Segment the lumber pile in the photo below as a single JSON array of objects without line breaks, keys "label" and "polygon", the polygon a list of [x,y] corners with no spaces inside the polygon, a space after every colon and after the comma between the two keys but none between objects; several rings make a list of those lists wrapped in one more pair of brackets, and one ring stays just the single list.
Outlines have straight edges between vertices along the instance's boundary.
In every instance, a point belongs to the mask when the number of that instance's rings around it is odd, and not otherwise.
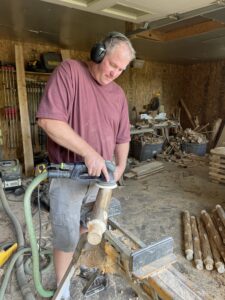
[{"label": "lumber pile", "polygon": [[147,163],[144,164],[133,168],[128,172],[124,174],[124,177],[128,179],[128,178],[141,179],[149,176],[159,172],[163,170],[164,168],[164,166],[162,162],[154,161]]},{"label": "lumber pile", "polygon": [[225,211],[221,205],[216,205],[215,210],[214,208],[210,214],[206,210],[202,210],[200,217],[191,216],[189,211],[185,210],[182,214],[183,225],[184,231],[184,250],[186,259],[190,261],[194,260],[195,267],[199,270],[203,270],[204,268],[209,271],[216,269],[218,273],[224,273],[225,271],[224,262],[225,264]]},{"label": "lumber pile", "polygon": [[210,154],[209,173],[209,178],[214,182],[225,184],[225,147],[216,147],[218,148],[211,149]]}]

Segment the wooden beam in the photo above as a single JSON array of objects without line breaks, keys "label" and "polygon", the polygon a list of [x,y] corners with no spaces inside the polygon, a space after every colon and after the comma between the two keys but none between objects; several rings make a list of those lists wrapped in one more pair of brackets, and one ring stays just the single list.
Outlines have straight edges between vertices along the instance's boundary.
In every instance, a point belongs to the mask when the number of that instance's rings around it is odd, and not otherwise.
[{"label": "wooden beam", "polygon": [[71,59],[71,57],[70,50],[66,49],[62,49],[60,50],[61,52],[61,56],[63,61],[68,60],[66,59]]},{"label": "wooden beam", "polygon": [[188,25],[184,27],[177,28],[173,30],[166,32],[164,27],[157,29],[149,30],[145,30],[137,32],[137,30],[132,35],[131,33],[131,38],[141,38],[164,42],[169,41],[185,38],[191,37],[197,35],[208,32],[225,27],[225,24],[212,20],[208,20],[197,24]]},{"label": "wooden beam", "polygon": [[24,159],[24,163],[25,175],[29,176],[33,175],[34,167],[33,151],[32,146],[31,135],[29,115],[28,108],[27,97],[25,77],[24,60],[23,53],[23,49],[21,44],[16,44],[15,47],[16,70],[16,71],[19,106],[21,125],[22,139]]}]

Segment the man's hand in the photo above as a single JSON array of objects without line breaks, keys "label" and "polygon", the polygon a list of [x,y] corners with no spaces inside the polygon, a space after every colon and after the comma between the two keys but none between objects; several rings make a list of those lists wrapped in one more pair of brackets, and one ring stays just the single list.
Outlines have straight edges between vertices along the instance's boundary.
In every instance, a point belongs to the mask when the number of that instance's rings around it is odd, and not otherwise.
[{"label": "man's hand", "polygon": [[84,160],[85,164],[88,169],[88,174],[91,176],[95,176],[99,177],[101,174],[102,173],[107,181],[109,181],[109,175],[106,166],[105,161],[97,152],[93,151],[89,152],[84,158]]}]

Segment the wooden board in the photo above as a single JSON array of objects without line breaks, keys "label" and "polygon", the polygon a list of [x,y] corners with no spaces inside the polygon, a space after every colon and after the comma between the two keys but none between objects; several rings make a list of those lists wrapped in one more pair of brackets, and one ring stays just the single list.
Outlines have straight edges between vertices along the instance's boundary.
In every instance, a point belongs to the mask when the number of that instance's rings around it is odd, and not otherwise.
[{"label": "wooden board", "polygon": [[209,176],[213,177],[215,179],[222,180],[220,179],[225,180],[225,175],[219,174],[213,172],[209,172]]},{"label": "wooden board", "polygon": [[68,59],[71,59],[71,55],[70,50],[66,49],[62,49],[60,50],[62,59],[64,61]]},{"label": "wooden board", "polygon": [[32,176],[34,171],[34,164],[32,144],[31,137],[30,123],[29,116],[27,98],[26,86],[25,75],[24,62],[23,53],[23,49],[21,44],[16,44],[15,47],[16,69],[17,83],[18,95],[20,115],[21,125],[22,139],[24,159],[24,163],[25,175],[28,176]]},{"label": "wooden board", "polygon": [[220,156],[225,158],[225,147],[217,147],[215,148],[210,150],[210,154],[212,154],[212,156]]},{"label": "wooden board", "polygon": [[225,126],[223,123],[222,127],[223,125],[221,132],[217,143],[216,144],[217,147],[224,146],[225,146]]},{"label": "wooden board", "polygon": [[212,167],[209,167],[210,172],[218,174],[222,174],[223,175],[224,174],[225,176],[225,169]]},{"label": "wooden board", "polygon": [[219,163],[211,161],[209,164],[209,168],[219,169],[223,169],[221,170],[225,169],[225,162],[222,164],[218,162]]},{"label": "wooden board", "polygon": [[157,170],[155,169],[161,168],[163,167],[163,163],[155,161],[153,162],[147,163],[141,166],[133,168],[134,169],[130,170],[138,176],[140,176],[151,172],[152,171]]}]

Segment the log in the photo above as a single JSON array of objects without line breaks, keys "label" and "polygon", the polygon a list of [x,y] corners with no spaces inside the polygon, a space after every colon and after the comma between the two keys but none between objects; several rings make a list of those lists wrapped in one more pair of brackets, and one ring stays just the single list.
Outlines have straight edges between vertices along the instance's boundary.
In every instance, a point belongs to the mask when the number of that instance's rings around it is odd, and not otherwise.
[{"label": "log", "polygon": [[191,225],[193,240],[194,258],[195,265],[198,270],[203,270],[202,252],[201,251],[200,241],[199,234],[196,221],[196,217],[195,216],[191,216]]},{"label": "log", "polygon": [[217,272],[221,274],[224,273],[225,269],[224,264],[222,261],[221,255],[220,254],[215,244],[214,240],[210,237],[209,236],[209,240],[211,248],[214,261],[216,269],[217,269]]},{"label": "log", "polygon": [[221,205],[216,205],[216,210],[224,226],[225,226],[225,214],[224,210]]},{"label": "log", "polygon": [[183,217],[184,235],[184,241],[185,255],[187,260],[191,261],[193,258],[193,248],[192,233],[190,221],[190,215],[189,211],[185,210],[183,213]]},{"label": "log", "polygon": [[211,250],[210,245],[206,231],[200,218],[197,218],[198,229],[199,233],[201,248],[202,252],[202,256],[204,264],[206,268],[206,270],[210,270],[209,271],[213,269],[214,262]]},{"label": "log", "polygon": [[212,211],[212,218],[216,226],[216,227],[220,234],[224,245],[225,243],[225,228],[223,223],[217,212],[216,208],[215,210]]},{"label": "log", "polygon": [[104,233],[106,229],[106,225],[108,218],[108,209],[112,196],[112,189],[108,188],[99,188],[99,189],[96,200],[93,210],[91,221],[89,221],[87,225],[88,229],[88,233],[87,238],[88,242],[92,245],[97,245],[101,242],[103,233]]},{"label": "log", "polygon": [[209,237],[211,237],[214,241],[218,250],[221,255],[223,259],[224,262],[225,260],[225,249],[221,238],[218,232],[215,227],[213,222],[209,214],[204,210],[201,211],[201,216],[204,223]]}]

